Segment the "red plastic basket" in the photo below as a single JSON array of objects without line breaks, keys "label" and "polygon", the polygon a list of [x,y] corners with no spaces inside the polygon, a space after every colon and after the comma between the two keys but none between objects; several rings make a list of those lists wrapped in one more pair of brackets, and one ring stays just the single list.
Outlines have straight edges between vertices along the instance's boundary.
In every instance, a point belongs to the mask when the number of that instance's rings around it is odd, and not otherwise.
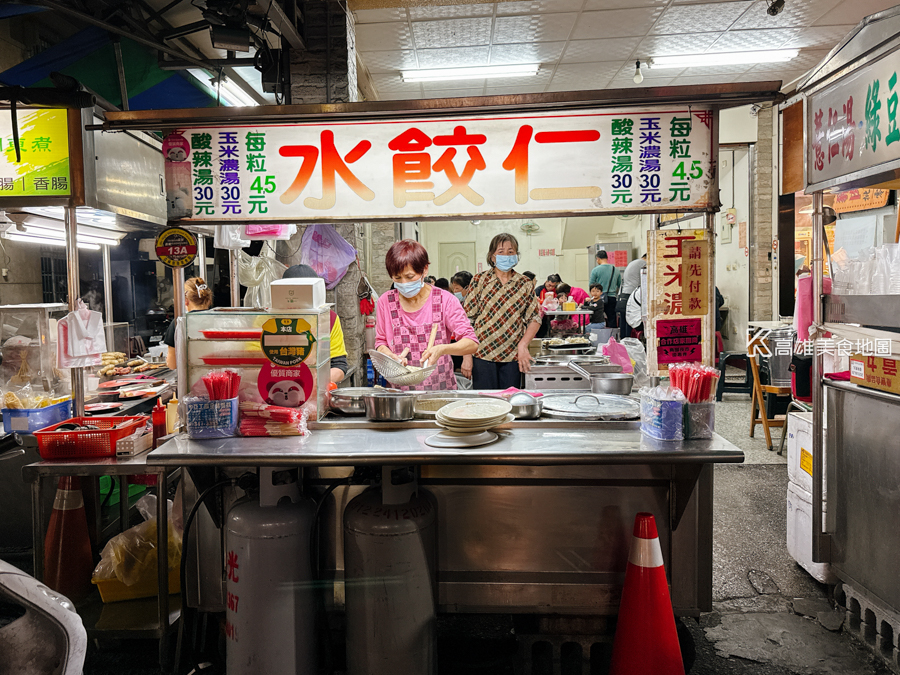
[{"label": "red plastic basket", "polygon": [[[63,459],[97,457],[115,457],[117,441],[132,434],[150,418],[145,415],[130,417],[126,416],[114,417],[76,417],[35,432],[40,456],[44,459]],[[83,425],[89,424],[99,428],[90,430],[68,431],[54,431],[60,426],[68,423]]]}]

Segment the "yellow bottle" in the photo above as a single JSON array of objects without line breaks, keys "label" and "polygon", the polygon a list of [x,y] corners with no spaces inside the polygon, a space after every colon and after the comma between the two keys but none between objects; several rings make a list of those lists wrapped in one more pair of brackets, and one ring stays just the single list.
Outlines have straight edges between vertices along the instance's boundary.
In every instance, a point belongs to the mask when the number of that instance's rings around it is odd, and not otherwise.
[{"label": "yellow bottle", "polygon": [[178,400],[174,395],[167,404],[166,409],[166,421],[167,435],[173,433],[177,424],[178,418]]}]

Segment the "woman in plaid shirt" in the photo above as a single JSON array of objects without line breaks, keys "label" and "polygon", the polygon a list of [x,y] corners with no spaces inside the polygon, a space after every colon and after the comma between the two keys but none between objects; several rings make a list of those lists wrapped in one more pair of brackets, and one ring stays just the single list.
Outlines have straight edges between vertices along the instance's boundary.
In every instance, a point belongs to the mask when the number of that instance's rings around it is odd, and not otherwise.
[{"label": "woman in plaid shirt", "polygon": [[518,242],[513,235],[505,233],[496,235],[491,241],[487,258],[490,269],[474,276],[464,306],[478,337],[478,349],[473,356],[464,356],[461,373],[473,380],[473,389],[502,389],[521,386],[521,374],[530,371],[531,359],[528,347],[541,325],[539,306],[532,280],[513,270],[518,261]]}]

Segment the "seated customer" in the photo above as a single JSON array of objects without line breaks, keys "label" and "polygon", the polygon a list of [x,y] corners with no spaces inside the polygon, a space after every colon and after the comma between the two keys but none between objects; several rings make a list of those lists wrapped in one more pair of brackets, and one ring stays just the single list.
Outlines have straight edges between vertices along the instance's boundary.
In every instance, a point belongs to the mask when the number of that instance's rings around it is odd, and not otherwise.
[{"label": "seated customer", "polygon": [[[337,383],[342,381],[348,369],[347,353],[344,341],[343,333],[339,317],[335,312],[331,310],[330,315],[331,330],[330,335],[330,378],[331,382]],[[289,267],[283,274],[283,279],[300,278],[320,278],[312,267],[300,264]]]},{"label": "seated customer", "polygon": [[598,283],[590,284],[590,296],[582,305],[583,309],[592,311],[594,313],[589,317],[588,330],[595,329],[601,329],[606,327],[605,318],[605,304],[602,285]]}]

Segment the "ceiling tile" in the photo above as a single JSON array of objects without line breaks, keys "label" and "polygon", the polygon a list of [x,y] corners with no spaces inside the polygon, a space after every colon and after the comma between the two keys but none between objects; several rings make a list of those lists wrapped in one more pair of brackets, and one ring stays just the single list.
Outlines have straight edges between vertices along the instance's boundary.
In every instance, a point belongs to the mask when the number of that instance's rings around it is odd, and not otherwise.
[{"label": "ceiling tile", "polygon": [[563,41],[568,39],[578,16],[576,13],[553,13],[530,15],[497,17],[495,24],[493,38],[494,44],[514,43]]},{"label": "ceiling tile", "polygon": [[497,15],[525,14],[559,12],[580,11],[583,4],[583,0],[532,0],[528,1],[519,1],[501,2],[497,3]]},{"label": "ceiling tile", "polygon": [[685,68],[681,76],[694,76],[725,75],[735,75],[747,72],[754,66],[747,64],[741,65],[715,65]]},{"label": "ceiling tile", "polygon": [[897,4],[895,0],[865,0],[865,2],[843,2],[818,18],[811,25],[822,26],[848,24],[857,24],[868,15],[891,8]]},{"label": "ceiling tile", "polygon": [[446,68],[488,65],[489,46],[478,46],[476,47],[467,47],[436,49],[417,49],[419,68]]},{"label": "ceiling tile", "polygon": [[635,55],[638,59],[654,56],[704,53],[716,40],[722,34],[718,33],[700,33],[698,34],[689,34],[665,36],[651,36],[644,39],[639,46]]},{"label": "ceiling tile", "polygon": [[481,45],[485,45],[490,43],[492,19],[488,17],[482,18],[469,18],[414,22],[412,26],[416,49]]},{"label": "ceiling tile", "polygon": [[400,73],[370,73],[372,82],[378,91],[394,91],[403,92],[415,90],[421,91],[419,83],[407,83],[403,81]]},{"label": "ceiling tile", "polygon": [[[685,68],[660,69],[643,67],[642,72],[645,81],[657,79],[663,79],[670,80],[680,75],[684,72]],[[628,62],[622,66],[614,76],[614,80],[632,80],[635,72],[635,66],[633,62]]]},{"label": "ceiling tile", "polygon": [[451,91],[467,90],[470,92],[475,91],[479,92],[483,90],[486,80],[482,78],[483,79],[450,81],[432,82],[421,82],[423,90],[428,97],[434,97],[435,92],[446,91]]},{"label": "ceiling tile", "polygon": [[400,8],[386,8],[384,9],[379,9],[357,10],[352,12],[357,25],[368,23],[378,23],[398,21],[407,21],[406,9]]},{"label": "ceiling tile", "polygon": [[[664,7],[669,4],[669,0],[587,0],[584,5],[584,11],[606,10],[619,9],[629,9],[637,7]],[[704,2],[709,0],[700,0]]]},{"label": "ceiling tile", "polygon": [[596,62],[594,63],[560,64],[557,68],[554,77],[554,81],[561,79],[574,79],[595,77],[599,79],[609,79],[616,75],[622,68],[621,62]]},{"label": "ceiling tile", "polygon": [[[839,4],[842,0],[787,0],[783,11],[775,17],[766,14],[767,5],[766,0],[757,0],[733,27],[740,29],[763,28],[797,27],[808,26],[824,14]],[[843,0],[843,4],[852,4],[863,5],[865,1],[855,0]]]},{"label": "ceiling tile", "polygon": [[852,31],[855,26],[851,25],[841,25],[837,26],[807,27],[798,31],[795,36],[786,42],[782,47],[787,48],[791,47],[832,49]]},{"label": "ceiling tile", "polygon": [[547,88],[546,91],[551,92],[582,91],[597,90],[607,88],[609,83],[605,81],[584,81],[562,80],[558,81],[554,80]]},{"label": "ceiling tile", "polygon": [[376,51],[406,49],[412,49],[413,45],[408,25],[404,22],[393,22],[391,23],[363,24],[356,26],[356,48],[361,51]]},{"label": "ceiling tile", "polygon": [[648,31],[650,25],[662,14],[662,9],[653,7],[587,12],[583,12],[579,17],[572,39],[593,39],[611,37],[621,37],[644,36]]},{"label": "ceiling tile", "polygon": [[607,86],[608,89],[618,89],[622,88],[637,89],[644,89],[656,87],[668,86],[673,82],[673,78],[645,78],[640,84],[634,83],[632,78],[613,79]]},{"label": "ceiling tile", "polygon": [[491,47],[490,58],[490,63],[494,65],[528,63],[535,63],[552,64],[558,61],[566,42],[531,42],[522,44],[496,44]]},{"label": "ceiling tile", "polygon": [[721,35],[718,39],[707,51],[711,52],[731,52],[755,50],[769,50],[781,48],[789,40],[795,37],[803,29],[789,28],[788,29],[750,30],[731,30]]},{"label": "ceiling tile", "polygon": [[633,51],[640,42],[640,38],[634,37],[632,38],[612,38],[593,40],[574,40],[569,42],[561,61],[563,63],[580,63],[598,61],[610,61],[627,59],[631,57]]},{"label": "ceiling tile", "polygon": [[493,86],[489,84],[486,91],[486,95],[495,96],[499,96],[519,94],[523,94],[540,93],[544,91],[545,85],[502,86],[504,87]]},{"label": "ceiling tile", "polygon": [[368,69],[370,73],[391,73],[403,69],[413,69],[417,67],[417,64],[414,50],[395,50],[391,51],[365,52],[359,52],[362,61]]},{"label": "ceiling tile", "polygon": [[409,8],[409,15],[412,20],[452,18],[477,17],[492,16],[494,7],[493,3],[482,3],[476,4],[412,7]]},{"label": "ceiling tile", "polygon": [[752,0],[746,0],[738,2],[727,2],[691,5],[682,5],[672,6],[667,9],[653,27],[652,34],[679,34],[689,32],[718,32],[731,26],[752,4]]}]

